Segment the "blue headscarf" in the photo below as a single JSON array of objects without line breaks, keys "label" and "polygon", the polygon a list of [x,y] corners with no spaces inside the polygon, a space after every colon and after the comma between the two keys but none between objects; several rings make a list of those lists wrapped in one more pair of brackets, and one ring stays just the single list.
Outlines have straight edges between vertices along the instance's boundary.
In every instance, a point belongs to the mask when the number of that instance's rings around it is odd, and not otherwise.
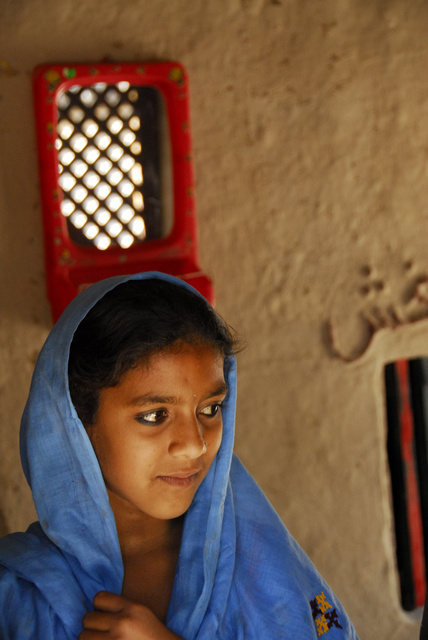
[{"label": "blue headscarf", "polygon": [[[39,519],[24,533],[14,533],[0,540],[0,639],[5,640],[75,640],[82,629],[81,622],[85,613],[92,608],[92,599],[99,590],[121,593],[123,567],[114,518],[98,462],[88,437],[71,401],[68,388],[68,354],[74,331],[92,306],[109,290],[128,279],[158,278],[189,288],[187,284],[170,276],[153,272],[102,281],[83,291],[68,307],[52,330],[38,358],[21,426],[21,456],[23,469],[32,491]],[[223,437],[220,449],[186,515],[174,586],[165,625],[187,640],[313,640],[323,635],[327,640],[357,639],[354,629],[338,600],[285,528],[261,491],[233,453],[236,387],[235,357],[228,357],[225,364],[225,374],[229,389],[223,414]]]}]

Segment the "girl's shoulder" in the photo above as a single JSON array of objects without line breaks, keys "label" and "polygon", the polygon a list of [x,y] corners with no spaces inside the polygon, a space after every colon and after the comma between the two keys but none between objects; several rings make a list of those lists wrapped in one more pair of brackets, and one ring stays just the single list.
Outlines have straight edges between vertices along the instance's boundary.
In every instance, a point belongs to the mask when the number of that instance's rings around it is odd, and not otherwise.
[{"label": "girl's shoulder", "polygon": [[65,640],[69,640],[70,636],[66,634],[63,625],[43,595],[34,584],[23,578],[15,571],[0,565],[0,639],[5,640],[43,640]]},{"label": "girl's shoulder", "polygon": [[53,542],[45,535],[39,523],[35,522],[24,532],[13,533],[0,538],[0,567],[2,579],[11,574],[22,580],[37,584],[39,576],[47,581],[47,574],[62,573],[66,576],[69,572],[66,561],[63,555]]},{"label": "girl's shoulder", "polygon": [[[234,456],[230,473],[234,510],[234,521],[236,533],[236,545],[233,589],[238,611],[245,607],[256,612],[252,625],[275,630],[270,637],[287,638],[315,638],[328,632],[332,640],[336,639],[358,640],[355,630],[340,602],[306,554],[289,532],[257,484],[239,460]],[[259,637],[263,635],[260,630]]]},{"label": "girl's shoulder", "polygon": [[46,537],[37,522],[24,532],[10,534],[0,539],[0,639],[8,640],[67,640],[76,638],[81,629],[76,629],[70,618],[70,629],[66,603],[71,599],[78,606],[80,621],[87,609],[84,596],[74,577],[69,565],[57,547]]}]

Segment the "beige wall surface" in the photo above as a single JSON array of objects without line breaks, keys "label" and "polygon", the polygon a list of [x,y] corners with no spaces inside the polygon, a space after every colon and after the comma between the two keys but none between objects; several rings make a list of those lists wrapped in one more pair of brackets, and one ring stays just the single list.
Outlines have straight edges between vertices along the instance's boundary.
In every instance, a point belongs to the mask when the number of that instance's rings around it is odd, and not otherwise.
[{"label": "beige wall surface", "polygon": [[189,70],[201,264],[215,281],[219,311],[245,336],[248,346],[239,358],[239,383],[237,452],[259,482],[295,537],[309,554],[346,606],[362,640],[417,640],[419,623],[410,621],[399,606],[386,452],[386,434],[382,371],[385,363],[399,357],[428,355],[428,306],[426,302],[428,202],[428,3],[424,0],[179,0],[2,0],[0,4],[0,323],[0,528],[2,533],[25,527],[34,515],[18,457],[18,428],[35,358],[50,328],[50,316],[45,292],[41,219],[31,89],[31,70],[38,63],[176,59]]}]

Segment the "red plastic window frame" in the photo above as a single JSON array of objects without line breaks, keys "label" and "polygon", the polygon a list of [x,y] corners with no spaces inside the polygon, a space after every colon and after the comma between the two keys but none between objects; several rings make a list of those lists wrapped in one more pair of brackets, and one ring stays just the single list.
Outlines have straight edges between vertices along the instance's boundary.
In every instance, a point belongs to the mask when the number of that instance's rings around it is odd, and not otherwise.
[{"label": "red plastic window frame", "polygon": [[[191,143],[188,77],[185,68],[178,62],[149,62],[145,63],[110,63],[63,65],[57,64],[38,66],[33,73],[33,84],[43,218],[47,290],[54,322],[79,291],[89,284],[110,276],[153,270],[165,272],[186,279],[209,300],[213,300],[213,288],[210,279],[200,271],[198,254],[194,178]],[[74,85],[87,86],[97,83],[115,84],[126,80],[133,86],[150,86],[156,88],[164,99],[169,129],[173,185],[173,228],[167,237],[136,244],[126,250],[116,246],[102,252],[96,248],[76,245],[68,236],[67,221],[60,211],[62,192],[58,182],[58,153],[55,146],[57,135],[57,105],[60,95]]]}]

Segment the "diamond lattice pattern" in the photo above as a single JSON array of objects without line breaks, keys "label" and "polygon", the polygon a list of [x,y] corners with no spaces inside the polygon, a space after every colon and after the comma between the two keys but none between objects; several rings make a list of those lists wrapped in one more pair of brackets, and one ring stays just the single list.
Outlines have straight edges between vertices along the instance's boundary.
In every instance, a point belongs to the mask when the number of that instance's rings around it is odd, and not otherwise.
[{"label": "diamond lattice pattern", "polygon": [[103,251],[115,245],[125,249],[146,239],[145,206],[143,191],[144,179],[139,136],[141,121],[135,106],[138,99],[138,89],[125,82],[120,82],[115,85],[100,83],[88,87],[74,86],[60,96],[58,102],[57,145],[59,164],[59,182],[62,192],[61,212],[67,219],[72,231],[73,240],[78,244],[91,244]]}]

